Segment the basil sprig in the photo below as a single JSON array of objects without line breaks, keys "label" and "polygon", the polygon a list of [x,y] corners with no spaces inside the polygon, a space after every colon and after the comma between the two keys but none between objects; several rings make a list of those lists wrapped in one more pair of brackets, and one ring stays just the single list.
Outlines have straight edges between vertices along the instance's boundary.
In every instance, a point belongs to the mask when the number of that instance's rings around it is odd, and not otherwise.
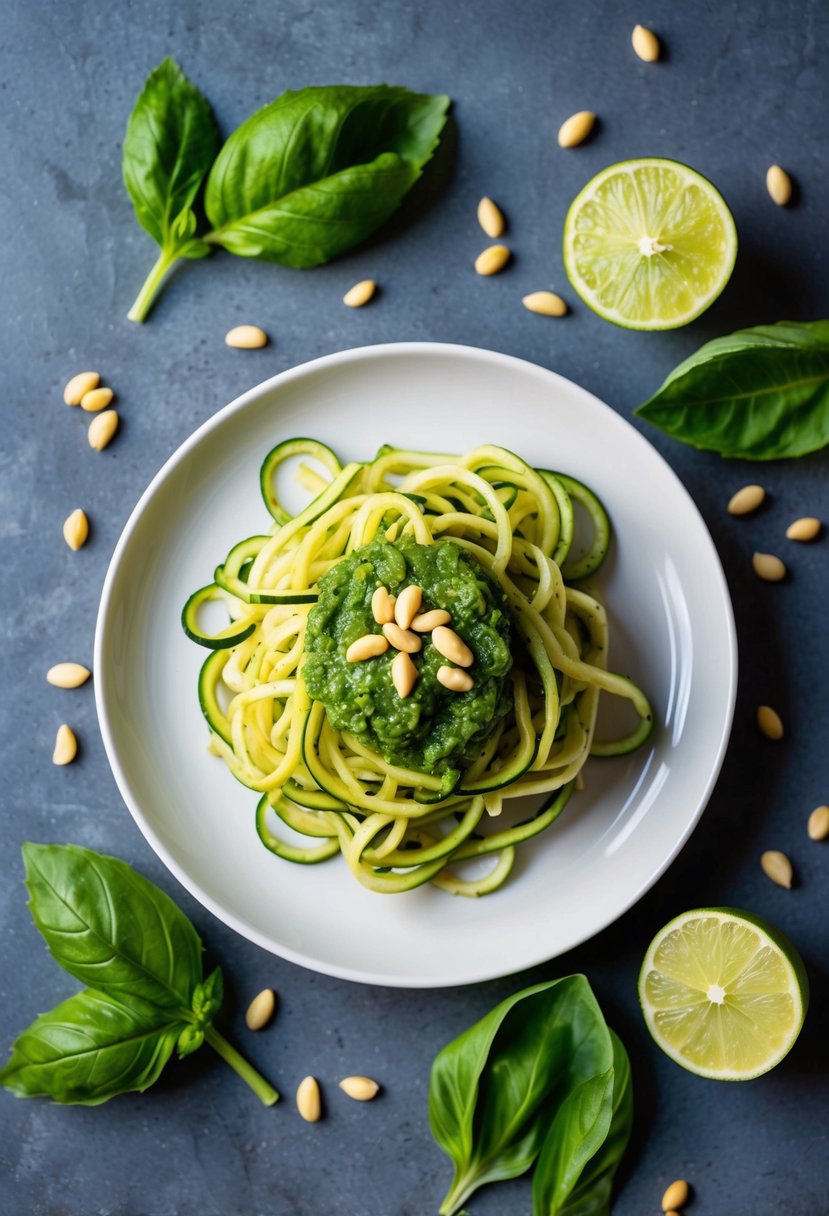
[{"label": "basil sprig", "polygon": [[613,1176],[627,1144],[632,1126],[632,1099],[629,1063],[622,1043],[608,1028],[585,976],[575,975],[531,987],[509,998],[438,1053],[432,1067],[430,1090],[430,1120],[434,1137],[455,1164],[454,1181],[440,1209],[441,1216],[452,1216],[483,1183],[516,1177],[535,1165],[533,1180],[533,1216],[602,1216],[608,1212]]},{"label": "basil sprig", "polygon": [[657,393],[635,411],[638,415],[668,434],[697,448],[715,451],[726,457],[762,460],[796,457],[818,450],[829,443],[829,320],[810,322],[785,322],[743,330],[707,343],[672,372]]},{"label": "basil sprig", "polygon": [[0,1074],[0,1083],[21,1097],[48,1096],[58,1102],[97,1105],[121,1093],[145,1090],[157,1080],[176,1047],[181,1058],[208,1042],[249,1085],[265,1105],[273,1105],[279,1095],[216,1030],[212,1021],[222,1002],[222,974],[219,968],[203,979],[202,944],[192,924],[166,894],[122,861],[81,847],[25,843],[23,852],[32,916],[56,963],[88,987],[39,1017],[15,1041],[9,1061]]},{"label": "basil sprig", "polygon": [[[144,321],[168,272],[182,258],[202,258],[218,245],[235,254],[297,268],[320,265],[361,242],[387,220],[419,177],[436,149],[449,106],[448,96],[419,94],[388,85],[311,87],[287,92],[255,113],[231,135],[219,152],[218,133],[209,103],[172,60],[167,58],[149,76],[128,123],[123,149],[123,175],[138,220],[162,249],[128,316],[135,321]],[[204,207],[211,229],[200,233],[194,205],[205,177]]]}]

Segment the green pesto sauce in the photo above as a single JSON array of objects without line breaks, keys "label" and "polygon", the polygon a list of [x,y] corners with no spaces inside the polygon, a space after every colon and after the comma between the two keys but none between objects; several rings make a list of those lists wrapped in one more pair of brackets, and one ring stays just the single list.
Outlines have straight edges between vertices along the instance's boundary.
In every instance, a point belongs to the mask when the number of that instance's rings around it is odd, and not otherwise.
[{"label": "green pesto sauce", "polygon": [[[512,705],[511,687],[504,684],[511,665],[509,616],[506,600],[499,586],[473,557],[449,540],[426,546],[407,539],[394,544],[377,539],[340,561],[319,582],[319,600],[309,614],[302,673],[311,699],[323,701],[329,721],[336,730],[348,732],[391,764],[448,776],[464,766]],[[349,644],[368,633],[382,633],[371,612],[372,593],[382,584],[395,596],[412,583],[423,588],[423,611],[441,607],[451,614],[450,626],[470,648],[476,658],[469,672],[476,684],[466,693],[451,692],[437,681],[437,668],[447,663],[424,633],[422,650],[411,657],[420,675],[409,698],[400,698],[392,682],[391,666],[397,652],[391,646],[385,654],[351,664],[344,658]]]}]

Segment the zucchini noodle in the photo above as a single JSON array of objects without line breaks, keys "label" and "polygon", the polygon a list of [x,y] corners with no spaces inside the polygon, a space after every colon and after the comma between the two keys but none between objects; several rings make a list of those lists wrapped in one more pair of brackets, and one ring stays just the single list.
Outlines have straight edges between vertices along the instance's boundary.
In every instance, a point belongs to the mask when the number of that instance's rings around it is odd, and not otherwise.
[{"label": "zucchini noodle", "polygon": [[[262,495],[274,522],[270,531],[235,544],[209,584],[196,591],[186,603],[181,619],[188,637],[211,650],[199,676],[199,701],[210,728],[212,749],[241,783],[260,794],[255,821],[261,842],[280,858],[309,865],[341,854],[358,882],[378,893],[398,893],[430,882],[452,894],[479,896],[496,889],[509,877],[517,845],[545,830],[563,810],[589,755],[622,755],[646,741],[653,723],[646,695],[629,679],[608,670],[608,624],[602,603],[580,581],[597,571],[609,547],[611,526],[593,491],[567,475],[534,468],[506,449],[485,444],[460,457],[383,447],[372,461],[342,465],[333,452],[318,441],[297,438],[280,444],[264,459],[261,477]],[[310,699],[303,677],[307,620],[319,596],[319,581],[342,560],[376,540],[429,546],[449,541],[474,560],[501,589],[510,619],[513,664],[506,677],[511,704],[457,770],[428,772],[387,761],[354,735],[332,727],[324,703]],[[600,692],[628,699],[639,723],[625,738],[608,741],[594,738]],[[301,456],[297,477],[316,497],[293,517],[278,499],[275,476],[286,460]],[[492,831],[505,799],[543,795],[540,807],[524,821]],[[199,627],[200,610],[207,601],[222,601],[230,622],[212,634]],[[495,866],[482,878],[462,878],[453,869],[460,863],[491,855]],[[591,522],[592,540],[584,552],[573,554],[575,508]],[[293,844],[279,834],[280,822],[309,841]],[[325,472],[304,462],[311,457]]]}]

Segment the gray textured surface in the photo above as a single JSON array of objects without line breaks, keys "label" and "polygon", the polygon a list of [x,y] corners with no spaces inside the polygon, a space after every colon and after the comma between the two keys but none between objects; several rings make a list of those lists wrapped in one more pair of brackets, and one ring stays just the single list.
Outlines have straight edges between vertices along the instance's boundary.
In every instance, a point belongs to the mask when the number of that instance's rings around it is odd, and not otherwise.
[{"label": "gray textured surface", "polygon": [[[813,845],[804,834],[807,811],[828,798],[824,542],[798,548],[781,537],[788,520],[801,513],[829,516],[824,457],[756,468],[696,453],[649,434],[685,481],[711,528],[730,580],[743,664],[733,740],[719,785],[693,840],[660,883],[620,922],[586,945],[530,975],[460,990],[406,994],[321,978],[266,954],[225,929],[182,891],[152,855],[118,797],[97,733],[92,687],[66,694],[45,685],[44,670],[65,657],[88,661],[100,584],[120,529],[151,475],[198,424],[238,393],[280,369],[330,351],[369,342],[420,338],[467,342],[523,356],[574,378],[628,416],[674,364],[706,339],[744,324],[828,313],[826,229],[829,12],[823,0],[685,5],[495,0],[220,4],[214,0],[131,3],[29,0],[6,8],[0,60],[4,122],[0,131],[5,422],[0,467],[4,668],[0,721],[3,765],[1,1043],[74,988],[47,957],[26,911],[18,848],[23,839],[84,843],[123,856],[180,900],[231,979],[223,1026],[289,1097],[266,1112],[208,1051],[171,1069],[154,1090],[95,1109],[65,1109],[0,1093],[0,1207],[8,1216],[107,1213],[123,1216],[415,1216],[436,1211],[449,1168],[429,1137],[425,1100],[429,1062],[440,1046],[523,982],[584,969],[632,1054],[638,1116],[616,1209],[620,1216],[656,1211],[664,1185],[677,1175],[693,1180],[696,1213],[826,1212],[829,1163],[826,1129],[828,846]],[[147,71],[169,52],[208,93],[225,133],[286,86],[381,79],[454,96],[458,154],[441,199],[416,222],[324,269],[296,273],[220,255],[181,271],[144,329],[128,324],[124,315],[155,255],[120,185],[120,141],[127,113]],[[616,331],[578,305],[563,323],[525,314],[519,296],[542,286],[568,291],[558,251],[565,206],[593,172],[615,160],[642,154],[664,154],[691,163],[719,185],[734,210],[742,246],[732,285],[709,313],[688,329],[661,336]],[[682,1072],[651,1045],[635,1004],[635,976],[650,935],[674,913],[705,903],[740,905],[771,917],[799,943],[813,980],[813,1007],[797,1048],[777,1071],[749,1085],[715,1085]],[[71,372],[92,365],[117,389],[124,428],[106,454],[89,452],[83,416],[62,406],[61,387]],[[483,192],[503,202],[516,264],[496,281],[477,281],[469,264],[484,242],[473,215]],[[290,1093],[311,1069],[327,1086],[328,1118],[310,1129],[291,1110]],[[560,153],[553,135],[563,117],[586,106],[602,115],[598,136],[578,152]],[[530,1211],[529,1186],[521,1181],[483,1192],[469,1205],[475,1216]],[[730,520],[723,505],[734,488],[758,477],[771,489],[770,505],[749,522]],[[280,992],[279,1018],[260,1038],[244,1031],[245,1001],[265,983]],[[773,160],[788,166],[800,184],[798,204],[783,212],[768,202],[762,177]],[[755,547],[783,552],[793,573],[786,586],[762,586],[752,576],[748,558]],[[788,893],[763,878],[756,859],[766,847],[782,847],[794,860],[799,884]],[[274,336],[267,350],[243,355],[222,346],[225,329],[252,319]],[[349,1104],[334,1085],[347,1072],[373,1073],[386,1087],[374,1105]],[[668,53],[658,67],[638,63],[628,45],[637,20],[662,33]],[[756,736],[752,711],[759,700],[777,704],[788,725],[788,739],[775,747]],[[82,757],[65,771],[49,763],[55,728],[65,718],[79,731]],[[61,520],[81,503],[94,521],[89,546],[72,555],[61,539]],[[343,289],[367,275],[383,282],[382,299],[360,313],[341,307]]]}]

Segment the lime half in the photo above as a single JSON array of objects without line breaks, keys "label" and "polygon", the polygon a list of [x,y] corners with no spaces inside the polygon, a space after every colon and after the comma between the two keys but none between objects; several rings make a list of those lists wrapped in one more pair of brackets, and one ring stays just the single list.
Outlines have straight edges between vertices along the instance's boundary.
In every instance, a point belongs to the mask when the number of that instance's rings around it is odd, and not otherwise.
[{"label": "lime half", "polygon": [[668,159],[649,158],[618,163],[603,170],[586,185],[571,205],[564,224],[564,265],[571,284],[589,307],[603,318],[624,327],[645,330],[663,330],[682,326],[701,314],[718,296],[730,278],[737,252],[737,237],[733,218],[718,190],[698,172]]},{"label": "lime half", "polygon": [[656,935],[645,956],[639,979],[639,994],[646,1023],[657,1044],[680,1065],[700,1076],[724,1080],[751,1079],[773,1068],[788,1052],[798,1037],[808,1004],[808,978],[795,946],[779,931],[758,917],[729,908],[696,909],[678,916]]}]

